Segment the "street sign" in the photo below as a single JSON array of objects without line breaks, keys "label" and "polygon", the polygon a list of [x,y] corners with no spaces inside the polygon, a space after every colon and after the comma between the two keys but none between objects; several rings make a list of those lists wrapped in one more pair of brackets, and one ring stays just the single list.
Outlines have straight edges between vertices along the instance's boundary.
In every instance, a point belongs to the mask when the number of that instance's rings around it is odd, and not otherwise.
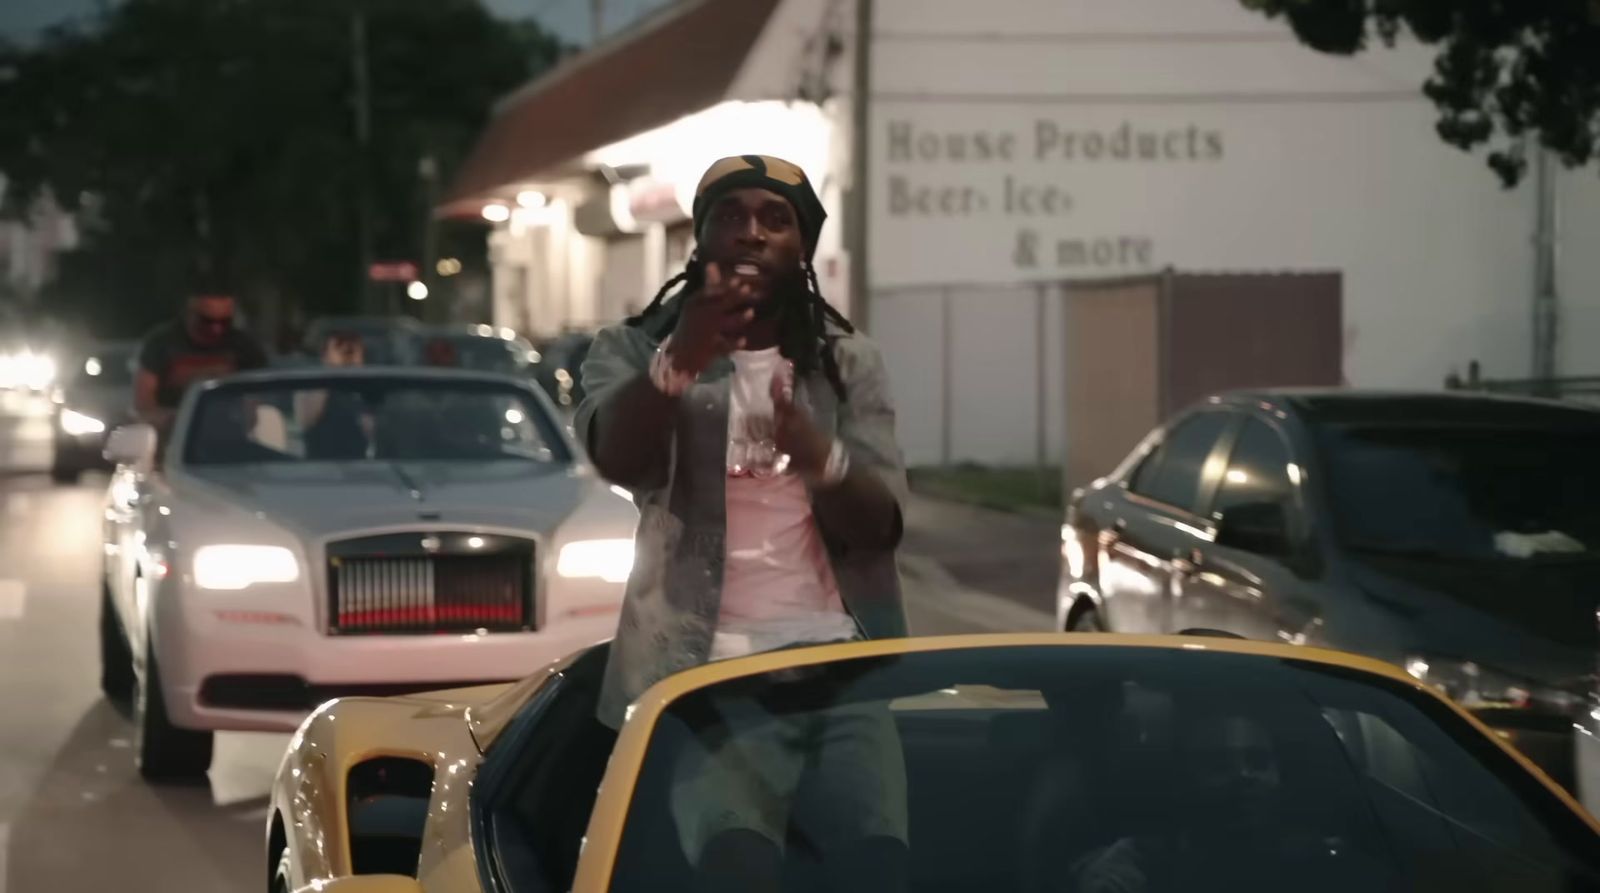
[{"label": "street sign", "polygon": [[373,263],[369,268],[369,278],[375,282],[410,282],[420,279],[420,270],[416,263],[408,261],[386,261]]}]

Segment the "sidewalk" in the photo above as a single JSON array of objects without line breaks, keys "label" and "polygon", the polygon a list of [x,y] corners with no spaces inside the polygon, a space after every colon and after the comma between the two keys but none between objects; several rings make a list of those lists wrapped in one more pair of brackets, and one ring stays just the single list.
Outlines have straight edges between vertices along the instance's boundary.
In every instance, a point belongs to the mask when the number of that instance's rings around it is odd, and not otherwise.
[{"label": "sidewalk", "polygon": [[1012,514],[913,494],[905,507],[906,532],[901,551],[901,568],[905,579],[914,634],[1035,629],[1052,628],[1059,571],[1060,521],[1043,514]]}]

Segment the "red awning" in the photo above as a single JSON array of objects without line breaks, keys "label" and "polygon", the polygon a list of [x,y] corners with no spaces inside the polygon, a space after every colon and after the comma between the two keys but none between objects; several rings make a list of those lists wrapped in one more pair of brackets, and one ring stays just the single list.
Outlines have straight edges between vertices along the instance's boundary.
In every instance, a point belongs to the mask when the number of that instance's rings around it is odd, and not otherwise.
[{"label": "red awning", "polygon": [[557,176],[578,156],[711,106],[723,100],[779,0],[683,0],[600,47],[584,52],[504,99],[456,177],[439,210],[440,214],[476,214],[484,202],[519,183]]}]

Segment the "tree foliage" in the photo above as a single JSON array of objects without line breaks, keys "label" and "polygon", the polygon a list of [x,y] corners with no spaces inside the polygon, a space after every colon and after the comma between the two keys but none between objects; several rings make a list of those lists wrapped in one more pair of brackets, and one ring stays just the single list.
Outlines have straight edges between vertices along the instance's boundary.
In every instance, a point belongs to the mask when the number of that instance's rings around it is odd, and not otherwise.
[{"label": "tree foliage", "polygon": [[[65,260],[59,298],[86,303],[79,312],[122,321],[104,328],[122,329],[168,314],[184,288],[197,278],[220,278],[255,298],[328,311],[354,309],[361,291],[359,220],[363,192],[370,196],[372,247],[377,257],[418,257],[430,201],[420,162],[432,156],[446,179],[483,125],[492,101],[556,60],[563,47],[537,27],[497,22],[474,0],[123,0],[94,21],[50,31],[35,45],[0,47],[0,167],[11,179],[6,210],[15,214],[43,190],[86,215],[86,248]],[[364,146],[356,137],[356,17],[365,21],[371,138]]]},{"label": "tree foliage", "polygon": [[1374,38],[1392,46],[1404,32],[1439,50],[1432,73],[1421,89],[1440,111],[1436,129],[1445,142],[1467,151],[1488,147],[1489,164],[1507,187],[1518,183],[1527,168],[1530,138],[1544,145],[1568,167],[1581,167],[1600,157],[1600,0],[1240,0],[1247,7],[1288,22],[1302,42],[1324,53],[1351,55],[1366,49]]}]

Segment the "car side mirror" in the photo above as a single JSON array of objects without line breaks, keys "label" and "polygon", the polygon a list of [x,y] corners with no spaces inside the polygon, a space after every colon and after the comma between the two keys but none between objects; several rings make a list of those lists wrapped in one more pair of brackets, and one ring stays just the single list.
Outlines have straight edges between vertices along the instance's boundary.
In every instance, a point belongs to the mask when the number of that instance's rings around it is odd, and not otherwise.
[{"label": "car side mirror", "polygon": [[1237,505],[1224,510],[1217,519],[1215,541],[1216,545],[1265,556],[1281,557],[1288,556],[1292,551],[1288,527],[1288,516],[1282,502],[1263,502]]},{"label": "car side mirror", "polygon": [[103,450],[103,458],[117,466],[131,466],[141,471],[148,471],[153,467],[157,448],[157,432],[150,424],[134,423],[115,428],[108,437]]},{"label": "car side mirror", "polygon": [[382,893],[423,893],[423,889],[417,879],[402,875],[382,874],[346,876],[300,888],[296,893]]}]

